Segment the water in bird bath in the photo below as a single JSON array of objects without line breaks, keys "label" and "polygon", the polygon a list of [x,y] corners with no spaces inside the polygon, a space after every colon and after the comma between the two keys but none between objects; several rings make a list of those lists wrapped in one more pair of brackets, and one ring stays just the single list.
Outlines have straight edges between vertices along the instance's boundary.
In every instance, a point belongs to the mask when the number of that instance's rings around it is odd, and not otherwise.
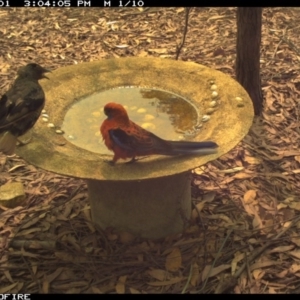
[{"label": "water in bird bath", "polygon": [[161,90],[137,87],[120,87],[93,94],[74,103],[65,116],[62,128],[65,138],[75,145],[93,152],[104,154],[111,154],[111,152],[105,147],[101,137],[99,128],[103,121],[106,117],[103,112],[103,107],[110,102],[115,102],[124,106],[131,120],[162,138],[170,140],[177,140],[188,139],[196,133],[199,126],[199,116],[195,107],[192,103],[178,95]]}]

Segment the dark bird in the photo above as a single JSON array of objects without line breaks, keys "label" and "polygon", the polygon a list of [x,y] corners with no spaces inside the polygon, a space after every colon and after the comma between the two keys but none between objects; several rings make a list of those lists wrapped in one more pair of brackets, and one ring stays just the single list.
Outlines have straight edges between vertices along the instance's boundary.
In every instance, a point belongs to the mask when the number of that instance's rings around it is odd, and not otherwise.
[{"label": "dark bird", "polygon": [[100,129],[104,142],[108,149],[114,152],[114,156],[111,162],[113,164],[119,159],[132,158],[131,162],[135,161],[137,156],[142,156],[158,154],[163,155],[197,154],[202,155],[216,153],[218,145],[212,141],[193,142],[187,141],[171,141],[165,140],[146,130],[130,120],[126,111],[122,105],[115,103],[107,103],[104,108],[104,112],[107,117],[103,122]]},{"label": "dark bird", "polygon": [[34,63],[30,63],[18,70],[18,76],[11,87],[0,99],[0,152],[10,155],[14,153],[17,141],[22,144],[25,144],[18,139],[18,137],[24,134],[33,127],[40,115],[45,103],[45,95],[43,90],[38,81],[43,78],[48,78],[43,74],[50,71]]}]

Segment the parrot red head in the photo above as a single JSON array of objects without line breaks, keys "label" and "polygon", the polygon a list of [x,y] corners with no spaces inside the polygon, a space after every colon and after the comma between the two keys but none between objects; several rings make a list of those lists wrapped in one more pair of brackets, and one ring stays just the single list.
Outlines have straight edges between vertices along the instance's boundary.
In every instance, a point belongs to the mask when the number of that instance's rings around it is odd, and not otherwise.
[{"label": "parrot red head", "polygon": [[107,119],[118,118],[127,118],[129,121],[128,115],[124,107],[120,104],[112,102],[108,103],[104,106],[104,114],[109,118]]}]

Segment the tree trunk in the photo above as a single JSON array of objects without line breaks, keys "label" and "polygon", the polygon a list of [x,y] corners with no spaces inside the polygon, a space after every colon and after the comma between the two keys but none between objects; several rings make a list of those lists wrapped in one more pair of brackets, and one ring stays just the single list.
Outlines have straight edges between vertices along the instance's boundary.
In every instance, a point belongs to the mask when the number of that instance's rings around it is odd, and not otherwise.
[{"label": "tree trunk", "polygon": [[260,115],[263,107],[263,100],[261,88],[260,67],[260,52],[261,34],[262,12],[262,7],[238,7],[237,12],[237,46],[236,69],[236,73],[237,81],[243,86],[250,96],[253,102],[255,115]]}]

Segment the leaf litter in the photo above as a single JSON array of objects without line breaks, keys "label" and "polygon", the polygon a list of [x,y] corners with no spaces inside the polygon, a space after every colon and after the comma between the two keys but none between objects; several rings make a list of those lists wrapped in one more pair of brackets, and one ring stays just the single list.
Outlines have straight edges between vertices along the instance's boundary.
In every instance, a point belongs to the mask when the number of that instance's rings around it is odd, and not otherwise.
[{"label": "leaf litter", "polygon": [[[191,219],[184,233],[158,240],[142,240],[125,233],[116,233],[112,228],[98,233],[91,220],[86,186],[83,181],[54,174],[29,165],[17,156],[7,157],[0,155],[1,183],[22,182],[27,196],[25,205],[9,209],[0,206],[0,293],[225,293],[299,293],[300,276],[299,195],[300,150],[299,109],[300,78],[299,73],[300,47],[297,42],[300,31],[298,22],[300,10],[296,8],[264,8],[261,53],[261,77],[265,102],[262,118],[256,118],[249,133],[238,146],[222,157],[195,170],[192,175],[193,210]],[[151,56],[174,59],[184,28],[185,8],[95,8],[85,9],[63,8],[48,9],[1,8],[0,15],[3,25],[0,31],[1,48],[0,53],[1,92],[5,93],[14,78],[19,67],[33,61],[49,68],[57,68],[68,65],[116,57],[137,56],[142,57]],[[178,59],[196,62],[219,70],[233,77],[236,51],[236,8],[198,8],[190,10],[188,33]]]}]

